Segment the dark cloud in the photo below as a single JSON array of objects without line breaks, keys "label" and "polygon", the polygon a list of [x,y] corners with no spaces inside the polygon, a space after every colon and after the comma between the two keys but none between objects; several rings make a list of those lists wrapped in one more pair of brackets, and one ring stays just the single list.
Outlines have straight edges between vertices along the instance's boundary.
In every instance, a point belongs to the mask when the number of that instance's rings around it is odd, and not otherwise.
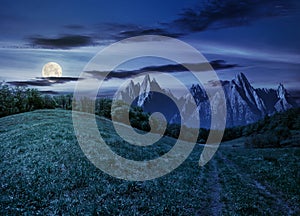
[{"label": "dark cloud", "polygon": [[60,37],[52,38],[48,38],[40,36],[34,37],[32,37],[29,39],[31,43],[34,47],[48,48],[65,49],[69,49],[75,47],[87,46],[96,44],[93,41],[92,37],[84,35],[65,35]]},{"label": "dark cloud", "polygon": [[[29,38],[31,45],[35,47],[44,48],[69,49],[82,46],[101,45],[131,37],[143,35],[162,35],[176,38],[181,37],[190,33],[204,31],[208,29],[213,29],[226,28],[236,26],[247,25],[258,19],[269,17],[283,16],[289,14],[293,7],[294,0],[203,0],[196,6],[184,9],[178,16],[178,18],[168,23],[161,23],[154,26],[145,26],[126,23],[102,23],[92,26],[87,26],[72,24],[63,26],[70,34],[51,38],[40,36],[34,36]],[[80,31],[79,35],[72,33]]]},{"label": "dark cloud", "polygon": [[287,15],[289,11],[293,8],[293,0],[225,0],[209,0],[207,1],[201,1],[201,6],[186,9],[179,15],[180,17],[173,22],[167,25],[171,27],[179,27],[179,29],[185,30],[188,32],[194,32],[203,31],[207,29],[221,28],[225,28],[235,26],[246,25],[257,19],[268,17],[275,17],[280,16]]},{"label": "dark cloud", "polygon": [[[180,72],[187,71],[187,68],[185,67],[181,64],[168,64],[170,65],[155,66],[145,67],[141,69],[140,70],[140,71],[145,72],[149,71],[168,72]],[[213,60],[215,61],[211,61],[210,64],[215,70],[227,69],[237,67],[239,66],[236,64],[228,64],[223,60]],[[190,68],[195,71],[202,71],[208,69],[207,66],[209,65],[206,63],[195,64],[187,63],[183,65],[187,65]]]},{"label": "dark cloud", "polygon": [[81,80],[83,78],[73,77],[50,77],[46,78],[42,77],[38,77],[37,79],[47,80],[51,82],[60,83],[72,82],[73,81]]},{"label": "dark cloud", "polygon": [[102,39],[119,40],[131,37],[143,35],[162,35],[176,38],[182,36],[183,34],[177,32],[173,32],[163,27],[153,27],[130,24],[112,23],[101,23],[103,24],[98,24],[96,27],[97,31],[99,31],[99,35],[98,39]]},{"label": "dark cloud", "polygon": [[108,80],[114,78],[124,79],[127,78],[131,78],[142,72],[138,72],[137,70],[129,71],[110,71],[112,72],[100,71],[94,70],[92,71],[85,71],[86,74],[90,74],[91,75],[95,78],[103,79],[105,76],[105,80]]},{"label": "dark cloud", "polygon": [[176,38],[184,35],[179,33],[169,31],[166,29],[157,27],[157,28],[148,27],[131,24],[109,23],[102,23],[96,25],[92,27],[87,27],[80,25],[68,25],[62,26],[70,32],[68,33],[77,31],[82,32],[83,35],[73,34],[64,35],[52,38],[40,36],[33,36],[29,37],[29,45],[35,47],[41,48],[60,49],[70,49],[84,46],[101,45],[131,37],[143,35],[162,35]]},{"label": "dark cloud", "polygon": [[213,60],[215,61],[211,61],[210,64],[214,69],[215,70],[228,69],[232,68],[239,67],[241,66],[237,64],[229,64],[225,62],[227,61],[221,60]]},{"label": "dark cloud", "polygon": [[51,86],[55,84],[63,84],[69,82],[80,80],[82,78],[72,77],[51,77],[47,78],[38,78],[34,80],[22,81],[13,81],[7,82],[8,84],[16,86],[40,86],[38,87],[45,86]]},{"label": "dark cloud", "polygon": [[[151,66],[145,67],[135,70],[127,70],[111,71],[110,73],[106,71],[100,72],[102,71],[85,71],[85,73],[89,74],[96,78],[101,78],[102,80],[105,76],[105,81],[113,78],[117,78],[121,79],[130,78],[134,77],[139,74],[149,72],[149,73],[154,72],[161,72],[168,73],[181,72],[188,71],[188,69],[181,64],[166,64],[168,65],[155,66]],[[228,64],[223,60],[214,60],[216,61],[211,61],[210,64],[215,70],[227,69],[232,68],[239,67],[239,65],[235,64]],[[205,71],[210,69],[209,65],[206,63],[193,64],[191,63],[187,63],[183,65],[185,65],[192,69],[193,71],[198,72]]]},{"label": "dark cloud", "polygon": [[17,86],[51,86],[52,84],[47,80],[31,80],[27,81],[14,81],[6,82],[9,84]]},{"label": "dark cloud", "polygon": [[162,28],[141,28],[140,26],[140,28],[133,30],[124,31],[120,33],[115,37],[118,38],[125,38],[137,36],[144,35],[160,35],[177,38],[184,35],[184,34],[176,32],[172,32]]},{"label": "dark cloud", "polygon": [[286,15],[293,9],[293,0],[240,0],[242,1],[234,0],[201,0],[201,6],[188,8],[184,10],[180,13],[178,18],[171,22],[167,23],[161,23],[155,26],[146,26],[122,23],[102,23],[95,26],[94,31],[95,31],[92,37],[96,40],[100,41],[105,40],[119,40],[131,37],[143,35],[160,35],[178,38],[193,32],[203,31],[209,29],[227,28],[230,27],[243,25],[247,25],[256,20],[267,17],[274,17]]}]

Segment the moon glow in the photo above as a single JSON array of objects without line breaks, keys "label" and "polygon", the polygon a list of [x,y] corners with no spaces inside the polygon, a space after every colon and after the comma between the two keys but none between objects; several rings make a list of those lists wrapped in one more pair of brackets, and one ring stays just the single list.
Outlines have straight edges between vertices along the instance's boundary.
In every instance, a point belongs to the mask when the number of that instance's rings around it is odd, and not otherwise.
[{"label": "moon glow", "polygon": [[54,62],[49,62],[45,64],[42,69],[42,76],[45,77],[61,77],[62,75],[62,68],[58,63]]}]

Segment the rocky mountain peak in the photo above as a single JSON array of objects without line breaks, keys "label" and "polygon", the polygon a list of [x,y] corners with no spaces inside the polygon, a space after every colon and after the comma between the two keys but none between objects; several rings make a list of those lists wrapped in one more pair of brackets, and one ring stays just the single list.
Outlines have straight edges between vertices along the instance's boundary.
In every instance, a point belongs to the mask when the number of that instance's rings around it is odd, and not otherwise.
[{"label": "rocky mountain peak", "polygon": [[276,92],[277,94],[278,100],[276,104],[275,103],[275,108],[277,112],[283,111],[289,109],[293,107],[293,103],[290,103],[290,100],[289,100],[287,91],[281,82],[278,87]]},{"label": "rocky mountain peak", "polygon": [[237,85],[241,87],[250,86],[250,84],[248,80],[244,74],[243,73],[240,73],[236,74],[236,75],[234,80]]},{"label": "rocky mountain peak", "polygon": [[285,88],[282,83],[280,83],[277,89],[277,95],[280,99],[284,99],[285,97],[287,92]]},{"label": "rocky mountain peak", "polygon": [[190,91],[192,95],[195,99],[197,105],[201,104],[199,103],[201,102],[208,99],[206,93],[203,89],[199,84],[193,84],[190,89]]},{"label": "rocky mountain peak", "polygon": [[151,80],[150,81],[150,77],[148,73],[147,76],[146,74],[141,84],[141,87],[147,88],[150,84]]},{"label": "rocky mountain peak", "polygon": [[[245,75],[242,73],[238,73],[232,81],[221,81],[225,93],[227,110],[227,127],[232,127],[240,125],[245,125],[257,121],[266,115],[270,115],[276,112],[289,109],[295,106],[287,91],[282,84],[279,85],[277,90],[273,89],[257,89],[252,86]],[[180,98],[175,98],[172,93],[164,89],[162,89],[155,79],[151,79],[149,75],[146,75],[142,81],[137,83],[131,82],[122,94],[121,100],[135,99],[136,106],[142,107],[149,112],[155,110],[157,105],[169,115],[168,119],[175,123],[180,122],[177,111],[168,104],[165,95],[173,100],[177,100],[179,105],[178,110],[186,114],[185,116],[190,116],[190,118],[185,121],[190,122],[195,116],[200,115],[201,123],[201,127],[209,128],[211,120],[210,117],[211,113],[210,108],[210,103],[218,103],[218,96],[213,94],[212,101],[209,100],[205,91],[200,84],[193,84],[190,88],[190,94],[184,95]],[[190,110],[190,104],[193,99],[196,102],[197,110]],[[164,94],[153,94],[157,90]]]},{"label": "rocky mountain peak", "polygon": [[258,95],[256,91],[252,86],[246,77],[243,73],[238,73],[235,78],[236,79],[232,80],[232,84],[235,88],[239,95],[251,108],[254,112],[258,112],[263,114],[261,115],[264,115],[266,110],[265,109],[265,105],[263,101]]}]

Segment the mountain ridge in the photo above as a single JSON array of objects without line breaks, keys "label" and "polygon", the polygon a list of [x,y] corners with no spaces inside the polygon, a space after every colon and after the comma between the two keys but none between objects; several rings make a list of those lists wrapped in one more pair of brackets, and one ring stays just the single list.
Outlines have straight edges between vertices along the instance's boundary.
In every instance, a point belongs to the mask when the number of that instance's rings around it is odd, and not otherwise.
[{"label": "mountain ridge", "polygon": [[[235,78],[229,81],[227,80],[221,82],[225,95],[227,107],[227,112],[226,127],[231,127],[245,125],[253,123],[263,118],[267,115],[272,115],[277,112],[285,111],[291,108],[297,107],[297,105],[290,96],[288,92],[281,82],[277,89],[258,88],[254,88],[243,73],[237,73]],[[161,88],[155,79],[151,80],[149,75],[146,75],[141,84],[131,81],[125,90],[120,93],[119,98],[120,100],[133,101],[132,105],[135,106],[141,107],[148,112],[154,112],[156,104],[159,104],[160,108],[168,112],[167,120],[171,123],[180,123],[182,120],[179,114],[174,107],[174,104],[167,107],[162,108],[162,106],[168,106],[160,94],[154,93],[158,91],[173,100],[179,105],[178,110],[184,112],[190,119],[184,119],[184,122],[188,122],[195,118],[198,114],[201,122],[201,127],[208,128],[210,127],[211,116],[210,105],[208,98],[205,91],[201,85],[197,84],[193,84],[189,89],[190,93],[179,98],[175,97],[171,92]],[[189,110],[188,108],[193,99],[197,106],[197,110]]]}]

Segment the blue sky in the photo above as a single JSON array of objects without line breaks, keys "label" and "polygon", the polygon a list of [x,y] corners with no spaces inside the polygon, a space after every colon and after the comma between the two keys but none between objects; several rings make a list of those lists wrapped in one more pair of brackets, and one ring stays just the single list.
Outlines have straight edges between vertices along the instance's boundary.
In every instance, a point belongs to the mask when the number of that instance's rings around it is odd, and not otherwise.
[{"label": "blue sky", "polygon": [[[244,72],[255,87],[268,87],[275,88],[281,82],[291,91],[300,91],[299,83],[300,49],[300,32],[299,28],[300,14],[300,3],[296,0],[252,0],[226,0],[199,0],[176,1],[168,0],[160,1],[156,0],[148,1],[129,0],[125,1],[78,0],[66,1],[53,1],[23,0],[14,1],[2,0],[0,11],[0,79],[7,81],[34,81],[39,79],[43,65],[51,60],[57,62],[63,67],[63,77],[77,78],[91,58],[102,49],[112,43],[128,37],[149,34],[157,34],[175,37],[188,43],[196,48],[210,61],[223,60],[225,64],[239,65],[236,67],[225,68],[216,71],[221,79],[232,79],[237,72]],[[128,70],[136,70],[143,67],[168,64],[164,61],[149,59],[121,65],[121,69]],[[72,78],[63,83],[44,86],[33,86],[46,91],[71,91],[75,84]],[[118,85],[121,79],[109,79],[110,85]],[[192,82],[190,79],[184,82]]]}]

